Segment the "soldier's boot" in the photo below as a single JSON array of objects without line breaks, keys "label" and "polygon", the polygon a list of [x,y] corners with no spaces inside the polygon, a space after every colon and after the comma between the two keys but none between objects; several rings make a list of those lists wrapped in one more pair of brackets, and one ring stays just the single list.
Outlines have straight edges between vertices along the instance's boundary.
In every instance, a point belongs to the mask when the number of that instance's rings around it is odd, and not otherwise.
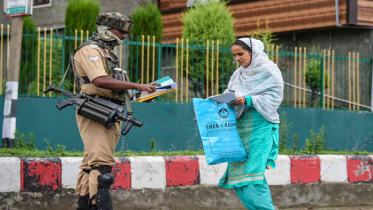
[{"label": "soldier's boot", "polygon": [[78,202],[78,206],[77,210],[90,210],[89,205],[90,203],[89,194],[88,194],[84,196],[79,195],[79,198],[77,204]]},{"label": "soldier's boot", "polygon": [[94,197],[96,202],[96,205],[97,209],[104,210],[113,210],[113,207],[110,192],[109,190],[112,184],[114,184],[115,179],[113,175],[111,173],[112,167],[108,166],[101,166],[99,167],[92,167],[92,170],[99,170],[101,174],[97,177],[98,183],[98,189],[97,193]]}]

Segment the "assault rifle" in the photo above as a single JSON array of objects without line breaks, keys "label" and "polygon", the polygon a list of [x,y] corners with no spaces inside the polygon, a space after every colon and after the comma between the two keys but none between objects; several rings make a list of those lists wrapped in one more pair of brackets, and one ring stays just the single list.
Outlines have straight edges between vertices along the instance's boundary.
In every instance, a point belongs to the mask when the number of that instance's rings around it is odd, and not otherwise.
[{"label": "assault rifle", "polygon": [[62,94],[68,98],[61,102],[56,105],[59,110],[61,110],[66,107],[74,104],[78,105],[78,114],[99,123],[103,125],[107,128],[109,128],[116,122],[121,120],[127,123],[121,133],[125,136],[127,134],[133,125],[141,127],[144,123],[135,119],[131,116],[127,116],[123,114],[124,109],[123,106],[117,104],[102,98],[98,98],[94,97],[84,94],[74,94],[65,90],[55,87],[52,83],[44,92],[45,94],[51,91]]}]

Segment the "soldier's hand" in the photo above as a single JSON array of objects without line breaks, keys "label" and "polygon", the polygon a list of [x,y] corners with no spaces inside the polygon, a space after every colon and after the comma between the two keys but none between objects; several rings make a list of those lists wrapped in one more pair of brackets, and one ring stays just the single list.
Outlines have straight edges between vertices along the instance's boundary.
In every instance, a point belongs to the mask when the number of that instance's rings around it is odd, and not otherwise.
[{"label": "soldier's hand", "polygon": [[157,83],[154,83],[150,84],[139,84],[139,87],[135,90],[142,91],[149,91],[147,92],[151,93],[155,92],[156,88],[155,86],[161,86],[161,84]]}]

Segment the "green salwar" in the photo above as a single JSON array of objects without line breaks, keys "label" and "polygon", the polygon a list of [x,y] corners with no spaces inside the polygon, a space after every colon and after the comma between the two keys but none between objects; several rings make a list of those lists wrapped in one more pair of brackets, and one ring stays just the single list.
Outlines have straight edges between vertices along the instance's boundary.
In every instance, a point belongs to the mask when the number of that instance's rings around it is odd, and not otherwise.
[{"label": "green salwar", "polygon": [[246,208],[250,210],[254,210],[258,209],[263,210],[274,210],[274,208],[269,187],[266,181],[266,179],[264,179],[264,184],[247,185],[247,186],[240,187],[234,188],[237,195]]},{"label": "green salwar", "polygon": [[265,168],[274,169],[276,166],[276,161],[278,154],[278,146],[279,134],[278,136],[279,125],[271,123],[264,119],[253,107],[250,96],[246,96],[246,100],[248,109],[241,118],[237,119],[237,128],[241,138],[242,143],[248,156],[247,161],[234,162],[230,162],[224,175],[220,180],[219,185],[221,187],[230,189],[233,188],[236,190],[237,194],[246,207],[251,210],[262,209],[273,209],[272,199],[268,185],[265,179]]}]

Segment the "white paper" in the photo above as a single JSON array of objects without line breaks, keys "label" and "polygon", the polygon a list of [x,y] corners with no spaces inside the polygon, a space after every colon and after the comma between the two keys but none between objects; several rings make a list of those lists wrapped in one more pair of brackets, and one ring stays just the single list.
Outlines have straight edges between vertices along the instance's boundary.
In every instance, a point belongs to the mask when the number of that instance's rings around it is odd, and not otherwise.
[{"label": "white paper", "polygon": [[229,92],[229,93],[217,95],[208,97],[210,99],[214,100],[218,103],[230,103],[232,101],[236,100],[236,96],[235,96],[234,92]]}]

